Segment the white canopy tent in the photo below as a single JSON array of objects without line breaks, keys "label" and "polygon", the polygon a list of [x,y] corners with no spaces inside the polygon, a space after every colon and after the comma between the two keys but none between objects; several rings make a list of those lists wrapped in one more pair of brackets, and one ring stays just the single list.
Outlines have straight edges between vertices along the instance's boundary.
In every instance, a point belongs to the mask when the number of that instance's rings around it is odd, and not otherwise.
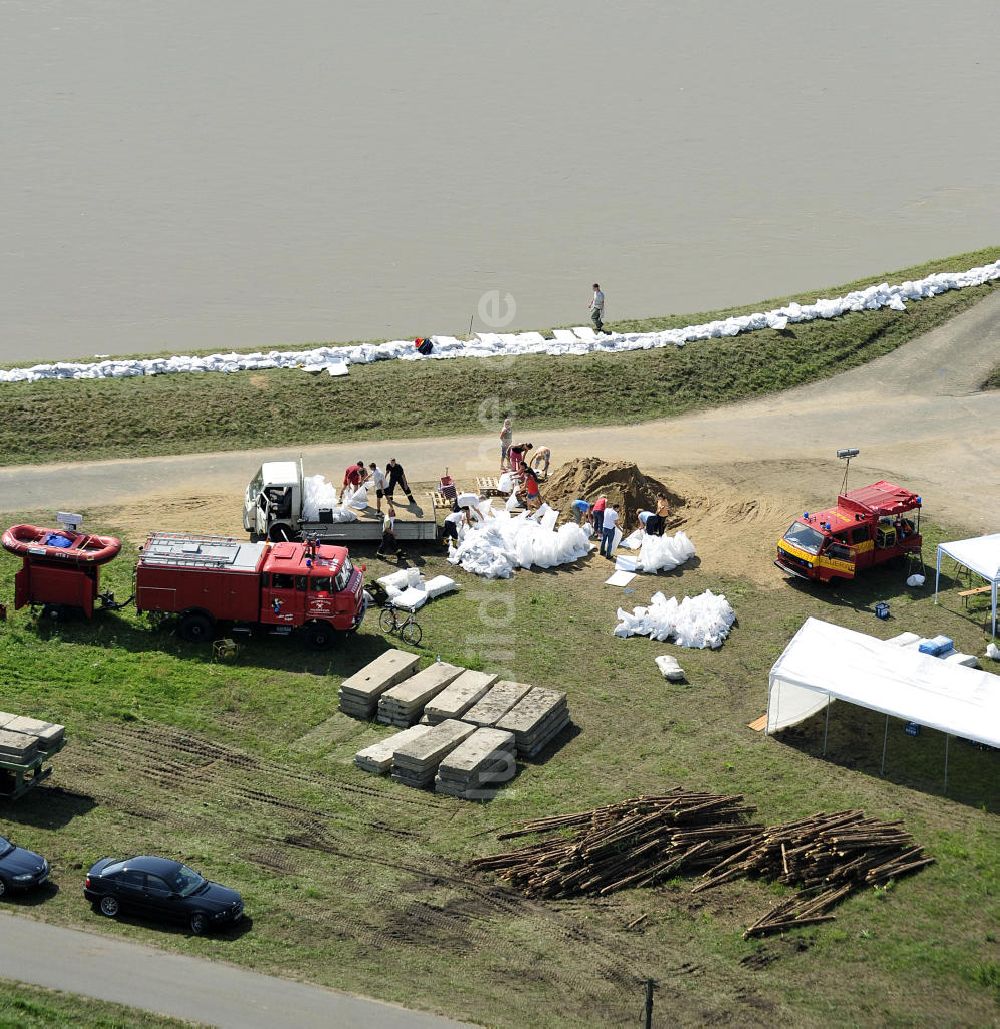
[{"label": "white canopy tent", "polygon": [[951,663],[810,617],[789,643],[770,671],[766,733],[772,734],[827,709],[827,730],[829,725],[829,706],[834,698],[886,714],[886,741],[883,746],[882,766],[884,771],[889,716],[899,717],[946,733],[945,777],[947,782],[947,740],[953,735],[1000,748],[1000,676]]},{"label": "white canopy tent", "polygon": [[985,579],[991,586],[992,626],[992,636],[996,637],[997,622],[998,590],[1000,586],[1000,533],[938,544],[936,555],[936,576],[934,600],[937,604],[942,556],[947,555],[961,565],[970,569]]}]

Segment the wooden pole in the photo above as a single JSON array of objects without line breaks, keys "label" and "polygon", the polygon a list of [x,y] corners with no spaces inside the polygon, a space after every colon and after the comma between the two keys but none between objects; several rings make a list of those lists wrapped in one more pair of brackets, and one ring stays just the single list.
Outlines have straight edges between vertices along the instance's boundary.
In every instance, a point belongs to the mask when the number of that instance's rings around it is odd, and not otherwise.
[{"label": "wooden pole", "polygon": [[886,715],[883,749],[881,767],[881,775],[884,776],[885,771],[885,767],[887,747],[887,742],[889,722],[889,714]]}]

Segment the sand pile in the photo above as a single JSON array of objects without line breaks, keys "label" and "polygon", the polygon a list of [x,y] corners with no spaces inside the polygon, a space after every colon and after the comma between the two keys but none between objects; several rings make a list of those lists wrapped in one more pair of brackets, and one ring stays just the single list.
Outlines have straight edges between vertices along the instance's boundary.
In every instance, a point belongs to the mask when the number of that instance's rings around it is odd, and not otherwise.
[{"label": "sand pile", "polygon": [[661,482],[642,473],[633,462],[610,462],[591,457],[565,463],[553,472],[541,487],[542,499],[567,517],[571,515],[570,506],[578,497],[592,502],[602,495],[607,497],[608,501],[621,515],[621,525],[629,530],[635,525],[639,510],[655,510],[657,493],[665,493],[673,510],[684,505],[684,499],[670,490]]}]

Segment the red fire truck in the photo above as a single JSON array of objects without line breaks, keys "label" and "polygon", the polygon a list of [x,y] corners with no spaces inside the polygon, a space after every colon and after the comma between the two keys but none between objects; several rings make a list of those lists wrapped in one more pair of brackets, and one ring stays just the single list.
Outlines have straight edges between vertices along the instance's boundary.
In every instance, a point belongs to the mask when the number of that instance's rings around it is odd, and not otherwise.
[{"label": "red fire truck", "polygon": [[[777,544],[776,566],[787,574],[821,582],[854,578],[857,572],[900,556],[920,553],[923,544],[919,529],[921,497],[899,486],[883,480],[868,486],[842,493],[838,498],[836,507],[813,514],[806,512],[792,524]],[[907,516],[915,512],[915,519]]]},{"label": "red fire truck", "polygon": [[[261,629],[282,636],[299,629],[311,645],[319,649],[331,645],[338,634],[357,630],[365,614],[362,569],[353,567],[346,547],[308,543],[252,543],[231,537],[162,532],[150,535],[142,547],[134,575],[136,609],[141,613],[179,616],[178,632],[185,640],[194,641],[211,638],[218,623],[237,633]],[[15,607],[42,605],[53,616],[74,608],[91,618],[97,600],[106,608],[119,609],[130,601],[116,602],[112,594],[99,592],[100,565],[117,556],[121,542],[111,537],[97,537],[65,529],[53,530],[30,526],[13,526],[0,539],[4,548],[22,558],[22,567],[15,577]]]},{"label": "red fire truck", "polygon": [[312,543],[252,543],[228,537],[162,532],[150,535],[141,551],[135,574],[135,601],[138,612],[180,615],[179,636],[192,642],[212,637],[216,623],[228,623],[237,631],[260,627],[283,635],[300,628],[311,645],[319,649],[331,645],[338,633],[357,630],[365,613],[362,572],[351,564],[346,548]]}]

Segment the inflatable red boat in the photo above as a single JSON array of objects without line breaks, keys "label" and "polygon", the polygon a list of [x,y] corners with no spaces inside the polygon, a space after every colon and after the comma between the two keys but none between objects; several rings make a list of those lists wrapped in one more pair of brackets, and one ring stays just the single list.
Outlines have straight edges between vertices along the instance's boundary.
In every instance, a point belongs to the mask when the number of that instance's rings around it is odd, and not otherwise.
[{"label": "inflatable red boat", "polygon": [[121,541],[117,538],[80,532],[64,528],[54,529],[23,524],[12,526],[4,531],[0,541],[4,549],[21,557],[33,559],[50,559],[64,563],[78,565],[98,565],[108,562],[117,556],[121,548]]}]

